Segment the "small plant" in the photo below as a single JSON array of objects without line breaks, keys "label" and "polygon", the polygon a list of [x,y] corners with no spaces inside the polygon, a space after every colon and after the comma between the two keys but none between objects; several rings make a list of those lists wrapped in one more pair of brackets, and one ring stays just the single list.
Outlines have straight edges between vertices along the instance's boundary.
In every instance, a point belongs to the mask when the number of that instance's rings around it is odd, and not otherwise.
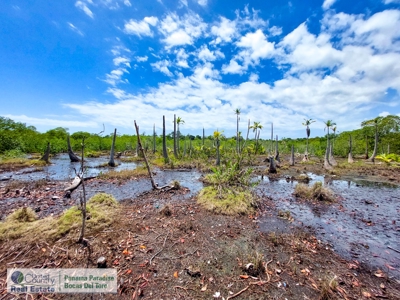
[{"label": "small plant", "polygon": [[38,219],[34,211],[29,207],[22,207],[13,212],[12,214],[7,217],[8,220],[13,221],[24,223],[25,222],[32,222]]},{"label": "small plant", "polygon": [[119,203],[117,201],[112,195],[104,193],[98,193],[89,199],[88,204],[99,204],[105,206],[115,206]]},{"label": "small plant", "polygon": [[334,277],[330,279],[326,278],[322,281],[321,291],[320,298],[322,300],[327,300],[334,299],[336,298],[332,295],[333,293],[336,289],[338,285],[337,278],[336,274]]},{"label": "small plant", "polygon": [[218,168],[212,168],[213,173],[205,176],[204,182],[210,184],[211,186],[206,187],[201,190],[198,197],[198,202],[202,204],[207,209],[218,213],[231,215],[238,214],[248,214],[254,211],[254,208],[257,206],[256,199],[249,189],[257,184],[257,182],[252,182],[250,176],[253,170],[251,168],[247,169],[240,169],[239,164],[227,162],[226,164]]},{"label": "small plant", "polygon": [[297,184],[295,188],[294,195],[298,198],[300,198],[308,200],[314,200],[330,202],[335,202],[335,198],[333,193],[330,189],[322,187],[322,182],[319,182],[319,181],[314,183],[314,185],[310,187],[306,185],[301,183]]},{"label": "small plant", "polygon": [[249,262],[243,267],[243,271],[250,275],[251,276],[257,277],[259,276],[265,272],[264,260],[264,256],[260,253],[258,251],[254,251],[248,255],[247,261]]}]

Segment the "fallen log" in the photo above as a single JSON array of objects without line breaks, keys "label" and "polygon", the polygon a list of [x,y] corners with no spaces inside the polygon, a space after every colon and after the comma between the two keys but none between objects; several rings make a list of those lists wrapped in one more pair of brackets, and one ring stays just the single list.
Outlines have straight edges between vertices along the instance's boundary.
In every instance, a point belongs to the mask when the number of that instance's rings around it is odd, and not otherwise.
[{"label": "fallen log", "polygon": [[[71,195],[73,191],[77,189],[81,184],[82,183],[82,179],[80,176],[76,176],[70,185],[66,188],[64,190],[65,193],[64,198],[70,198]],[[84,181],[91,179],[96,178],[96,176],[93,176],[89,177],[83,178]]]}]

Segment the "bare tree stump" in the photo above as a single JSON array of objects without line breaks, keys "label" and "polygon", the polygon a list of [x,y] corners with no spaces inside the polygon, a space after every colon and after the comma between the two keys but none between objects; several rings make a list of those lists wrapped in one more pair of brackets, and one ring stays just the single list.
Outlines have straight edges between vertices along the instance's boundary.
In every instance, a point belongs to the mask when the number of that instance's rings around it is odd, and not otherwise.
[{"label": "bare tree stump", "polygon": [[74,153],[71,147],[70,141],[70,137],[68,134],[67,138],[68,152],[69,157],[71,162],[79,162],[80,160],[80,158],[76,155]]},{"label": "bare tree stump", "polygon": [[44,154],[40,159],[41,160],[46,161],[44,162],[49,163],[50,148],[50,144],[48,141],[46,150]]},{"label": "bare tree stump", "polygon": [[109,159],[108,165],[112,167],[115,167],[114,156],[115,146],[116,134],[117,130],[115,127],[113,138],[111,150],[110,157],[110,161]]},{"label": "bare tree stump", "polygon": [[290,166],[294,166],[295,164],[294,149],[294,145],[292,145],[291,148],[291,155],[290,160],[289,162]]}]

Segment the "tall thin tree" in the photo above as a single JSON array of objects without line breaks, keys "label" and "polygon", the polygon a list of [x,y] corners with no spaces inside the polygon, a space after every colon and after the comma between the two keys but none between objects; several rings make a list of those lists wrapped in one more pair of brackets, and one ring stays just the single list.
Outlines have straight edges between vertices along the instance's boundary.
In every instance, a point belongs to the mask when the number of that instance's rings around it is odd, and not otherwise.
[{"label": "tall thin tree", "polygon": [[236,150],[239,155],[240,147],[239,130],[239,123],[240,119],[239,114],[240,116],[241,111],[238,107],[235,111],[235,113],[237,117],[237,123],[236,140]]},{"label": "tall thin tree", "polygon": [[175,136],[173,136],[174,142],[174,155],[176,159],[178,157],[177,146],[176,128],[176,114],[174,114],[174,131],[173,135]]},{"label": "tall thin tree", "polygon": [[180,124],[184,124],[185,122],[182,118],[178,116],[176,121],[177,125],[177,143],[178,153],[180,153],[180,146],[179,142],[180,138]]},{"label": "tall thin tree", "polygon": [[309,119],[305,119],[304,118],[305,122],[301,124],[305,126],[306,126],[306,138],[307,136],[306,143],[306,148],[305,159],[308,160],[309,152],[309,140],[310,132],[311,132],[309,127],[313,122],[314,124],[315,120]]},{"label": "tall thin tree", "polygon": [[163,155],[165,162],[169,162],[168,154],[166,144],[165,123],[165,117],[163,114]]},{"label": "tall thin tree", "polygon": [[329,160],[330,148],[330,142],[329,129],[337,124],[332,121],[333,120],[326,120],[328,121],[324,122],[325,126],[324,130],[327,129],[327,145],[324,162],[324,167],[327,169],[331,169],[332,167],[332,166]]}]

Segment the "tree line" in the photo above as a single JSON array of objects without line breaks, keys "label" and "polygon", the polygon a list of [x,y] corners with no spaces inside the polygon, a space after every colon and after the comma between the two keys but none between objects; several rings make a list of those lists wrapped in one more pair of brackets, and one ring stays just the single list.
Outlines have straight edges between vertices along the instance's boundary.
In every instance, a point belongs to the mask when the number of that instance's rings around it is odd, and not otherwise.
[{"label": "tree line", "polygon": [[[351,138],[353,155],[369,157],[378,155],[391,153],[400,154],[400,117],[392,115],[376,118],[362,122],[359,128],[351,131],[337,132],[339,126],[331,120],[325,121],[326,135],[319,137],[309,137],[315,121],[307,118],[303,124],[306,128],[304,138],[293,139],[289,138],[279,139],[273,136],[273,124],[271,124],[271,139],[260,139],[260,133],[262,129],[266,130],[260,122],[255,122],[252,126],[249,120],[244,137],[239,127],[240,112],[238,108],[235,112],[237,116],[237,131],[234,137],[226,137],[221,130],[217,130],[211,134],[206,136],[203,128],[203,136],[186,134],[181,134],[180,129],[186,122],[180,117],[174,116],[174,131],[165,134],[166,150],[174,155],[188,155],[195,152],[208,151],[210,155],[215,154],[217,143],[220,151],[236,153],[241,150],[256,154],[267,154],[273,152],[277,144],[280,153],[285,154],[290,153],[292,145],[298,154],[307,154],[322,157],[326,154],[327,146],[334,156],[347,157]],[[4,117],[0,117],[0,154],[4,157],[27,153],[42,153],[46,147],[47,143],[51,143],[51,150],[53,154],[67,152],[67,138],[69,134],[67,128],[59,127],[47,131],[43,133],[37,131],[35,127]],[[71,146],[74,151],[80,151],[82,138],[85,138],[85,150],[89,156],[93,152],[109,151],[112,143],[113,132],[107,134],[103,131],[99,133],[92,133],[81,131],[70,134]],[[152,134],[141,134],[142,144],[145,149],[163,153],[163,139],[162,134],[157,134],[154,129]],[[121,135],[117,133],[115,144],[115,151],[137,151],[137,136],[125,134]],[[253,135],[248,134],[252,131]]]}]

